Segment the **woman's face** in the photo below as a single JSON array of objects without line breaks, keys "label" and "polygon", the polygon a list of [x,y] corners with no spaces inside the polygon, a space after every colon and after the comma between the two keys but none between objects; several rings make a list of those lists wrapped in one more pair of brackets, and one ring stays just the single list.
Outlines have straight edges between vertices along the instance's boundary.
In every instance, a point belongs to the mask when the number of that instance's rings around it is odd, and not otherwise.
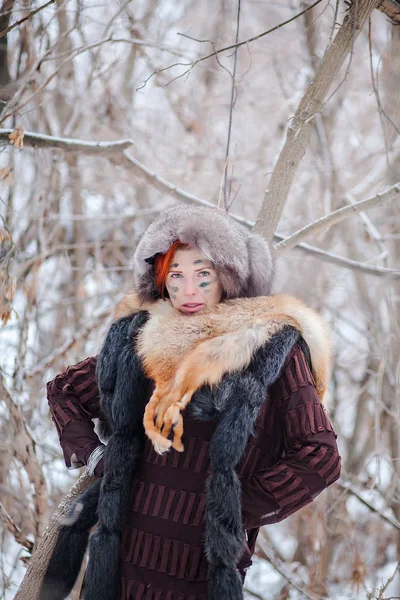
[{"label": "woman's face", "polygon": [[211,261],[205,257],[199,249],[195,248],[191,249],[178,249],[175,253],[170,266],[166,281],[166,286],[172,305],[183,313],[188,314],[197,313],[208,307],[212,306],[220,302],[222,295],[222,286]]}]

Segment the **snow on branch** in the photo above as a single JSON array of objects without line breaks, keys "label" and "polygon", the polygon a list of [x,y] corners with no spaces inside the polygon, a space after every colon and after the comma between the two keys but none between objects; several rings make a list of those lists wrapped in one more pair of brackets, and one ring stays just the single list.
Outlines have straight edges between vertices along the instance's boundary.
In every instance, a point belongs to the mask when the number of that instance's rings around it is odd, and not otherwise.
[{"label": "snow on branch", "polygon": [[394,185],[372,197],[343,207],[328,214],[302,228],[276,245],[276,251],[279,254],[292,248],[311,234],[314,234],[346,219],[354,214],[357,214],[363,211],[388,202],[399,196],[400,192],[400,181]]},{"label": "snow on branch", "polygon": [[[61,138],[29,132],[24,132],[23,142],[27,141],[26,145],[44,148],[59,148],[67,152],[77,152],[90,155],[107,155],[114,164],[126,166],[139,177],[161,192],[184,202],[198,204],[216,209],[214,204],[186,191],[163,178],[132,156],[128,154],[126,149],[134,143],[132,139],[106,142],[90,142],[66,138]],[[324,261],[346,268],[363,272],[370,275],[395,279],[400,279],[400,270],[376,267],[364,264],[315,247],[305,243],[298,243],[295,249],[319,258]],[[0,129],[0,144],[13,143],[7,138],[13,131],[8,129]],[[254,223],[250,222],[239,216],[231,215],[231,217],[249,229],[253,229]],[[276,232],[272,238],[278,242],[284,241],[285,237]],[[348,216],[353,213],[349,211]]]},{"label": "snow on branch", "polygon": [[[82,153],[89,155],[108,155],[120,153],[135,142],[131,139],[113,141],[82,141],[84,140],[57,137],[31,132],[24,132],[20,129],[22,137],[21,141],[23,145],[39,149],[46,148],[57,148],[67,152]],[[15,137],[13,134],[16,130],[8,129],[0,129],[0,145],[15,145],[14,141]]]}]

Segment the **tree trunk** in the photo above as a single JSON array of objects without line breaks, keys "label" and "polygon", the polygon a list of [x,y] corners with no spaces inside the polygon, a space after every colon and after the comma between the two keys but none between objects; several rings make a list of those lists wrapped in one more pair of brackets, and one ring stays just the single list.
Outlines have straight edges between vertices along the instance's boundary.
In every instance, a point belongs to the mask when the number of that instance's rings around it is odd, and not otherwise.
[{"label": "tree trunk", "polygon": [[255,225],[255,232],[261,234],[268,240],[272,240],[283,211],[291,186],[300,162],[309,144],[314,126],[313,120],[321,110],[328,91],[339,72],[346,58],[352,50],[355,42],[364,24],[378,4],[378,0],[361,0],[353,2],[350,10],[331,45],[327,49],[318,68],[314,79],[309,85],[292,120],[287,132],[286,140],[272,174],[269,186],[265,193],[264,200]]},{"label": "tree trunk", "polygon": [[61,519],[66,515],[71,505],[75,498],[85,491],[95,479],[85,472],[79,479],[65,496],[55,512],[48,526],[40,539],[38,546],[31,559],[28,568],[15,597],[14,600],[37,600],[44,575],[56,541]]}]

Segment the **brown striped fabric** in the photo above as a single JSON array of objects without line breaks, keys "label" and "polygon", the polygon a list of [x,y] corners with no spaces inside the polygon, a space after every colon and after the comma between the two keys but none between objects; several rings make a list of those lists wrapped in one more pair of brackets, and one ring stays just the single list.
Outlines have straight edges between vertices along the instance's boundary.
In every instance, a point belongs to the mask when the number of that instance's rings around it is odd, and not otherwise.
[{"label": "brown striped fabric", "polygon": [[[156,453],[150,441],[146,442],[142,458],[132,482],[128,514],[121,541],[120,600],[207,600],[207,562],[204,551],[205,482],[210,472],[209,444],[217,423],[201,421],[190,414],[190,405],[184,413],[184,450],[181,454],[173,450],[161,456]],[[242,485],[242,514],[248,540],[238,567],[242,575],[250,564],[259,527],[265,524],[278,522],[312,501],[315,496],[339,477],[340,464],[335,435],[324,408],[319,402],[312,375],[300,347],[296,345],[291,352],[276,383],[271,387],[255,427],[255,432],[237,469]],[[48,396],[53,418],[56,424],[68,467],[72,453],[83,461],[99,442],[89,419],[100,416],[98,393],[94,375],[96,359],[90,358],[68,369],[48,384]]]}]

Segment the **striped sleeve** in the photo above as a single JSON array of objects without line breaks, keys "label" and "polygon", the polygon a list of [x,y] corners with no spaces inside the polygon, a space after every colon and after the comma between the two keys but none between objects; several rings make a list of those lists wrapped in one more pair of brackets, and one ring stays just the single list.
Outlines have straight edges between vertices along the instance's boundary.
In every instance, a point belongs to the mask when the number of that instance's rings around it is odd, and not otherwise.
[{"label": "striped sleeve", "polygon": [[336,481],[340,475],[341,461],[336,442],[337,437],[330,422],[325,409],[318,397],[311,371],[300,347],[296,346],[273,389],[270,399],[278,404],[280,413],[279,418],[283,431],[283,451],[281,460],[269,468],[256,472],[250,480],[242,482],[242,495],[243,517],[246,528],[252,528],[281,521],[309,503],[326,488]]},{"label": "striped sleeve", "polygon": [[[88,464],[89,459],[95,450],[102,445],[94,430],[93,418],[101,418],[99,390],[96,383],[95,372],[98,357],[90,357],[66,369],[47,384],[47,395],[51,416],[57,430],[66,465],[70,469],[78,468]],[[101,474],[102,463],[101,461],[95,471],[96,475]]]}]

